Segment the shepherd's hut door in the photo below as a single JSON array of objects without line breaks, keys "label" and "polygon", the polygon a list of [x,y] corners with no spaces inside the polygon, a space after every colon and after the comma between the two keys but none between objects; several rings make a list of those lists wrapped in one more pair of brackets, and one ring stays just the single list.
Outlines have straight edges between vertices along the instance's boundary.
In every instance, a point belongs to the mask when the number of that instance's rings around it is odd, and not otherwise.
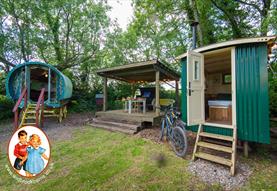
[{"label": "shepherd's hut door", "polygon": [[204,63],[204,57],[202,54],[191,51],[187,52],[187,121],[189,126],[192,125],[196,125],[202,123],[204,123],[205,119],[204,110]]}]

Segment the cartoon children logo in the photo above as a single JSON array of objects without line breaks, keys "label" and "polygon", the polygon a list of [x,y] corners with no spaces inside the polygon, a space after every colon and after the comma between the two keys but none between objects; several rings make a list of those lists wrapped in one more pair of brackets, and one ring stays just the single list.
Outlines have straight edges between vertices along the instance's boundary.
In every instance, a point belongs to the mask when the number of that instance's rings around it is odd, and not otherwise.
[{"label": "cartoon children logo", "polygon": [[9,160],[15,171],[20,175],[27,177],[33,177],[39,175],[46,167],[49,161],[50,153],[50,147],[49,142],[47,137],[42,130],[36,127],[31,126],[27,126],[17,130],[12,137],[9,144],[8,149]]}]

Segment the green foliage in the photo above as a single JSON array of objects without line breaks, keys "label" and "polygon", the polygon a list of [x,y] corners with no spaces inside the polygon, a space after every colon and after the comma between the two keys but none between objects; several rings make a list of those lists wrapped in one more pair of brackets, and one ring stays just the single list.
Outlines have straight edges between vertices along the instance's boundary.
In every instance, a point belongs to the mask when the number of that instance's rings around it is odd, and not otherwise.
[{"label": "green foliage", "polygon": [[138,85],[134,85],[132,88],[132,85],[124,82],[121,82],[111,81],[108,86],[108,109],[122,109],[123,107],[122,97],[123,98],[131,97],[134,95],[134,91],[138,88]]},{"label": "green foliage", "polygon": [[7,96],[0,95],[0,120],[5,120],[3,119],[11,118],[13,115],[12,111],[14,104],[14,102],[6,97]]},{"label": "green foliage", "polygon": [[69,112],[82,112],[95,111],[96,109],[95,96],[96,92],[84,92],[76,90],[72,92],[74,93],[73,94],[68,106]]},{"label": "green foliage", "polygon": [[3,72],[0,72],[0,94],[3,94],[4,95],[6,90],[5,89],[5,84],[6,76],[7,74]]},{"label": "green foliage", "polygon": [[276,63],[277,57],[277,50],[275,53],[275,60],[271,65],[271,69],[269,71],[269,92],[270,110],[270,114],[272,117],[276,117],[277,115],[277,61]]},{"label": "green foliage", "polygon": [[[101,92],[102,86],[100,77],[96,73],[96,69],[115,66],[133,62],[158,58],[167,62],[176,70],[180,70],[179,61],[174,58],[190,49],[192,33],[190,25],[192,21],[199,21],[198,31],[197,29],[198,47],[235,38],[265,35],[269,32],[275,34],[277,30],[276,26],[277,20],[277,2],[268,0],[263,1],[253,0],[236,1],[230,0],[164,0],[160,1],[152,0],[133,0],[134,16],[126,30],[121,29],[116,21],[111,21],[107,13],[111,9],[106,0],[91,1],[59,0],[55,1],[7,0],[1,0],[0,5],[0,67],[7,72],[10,65],[34,59],[42,60],[54,65],[68,76],[73,81],[74,91],[72,104],[73,111],[87,111],[95,108],[95,92]],[[113,82],[109,86],[109,106],[121,107],[120,101],[122,97],[131,96],[131,86]],[[275,81],[270,79],[270,89],[271,111],[275,112],[276,96]],[[0,79],[0,93],[5,94],[2,73]]]}]

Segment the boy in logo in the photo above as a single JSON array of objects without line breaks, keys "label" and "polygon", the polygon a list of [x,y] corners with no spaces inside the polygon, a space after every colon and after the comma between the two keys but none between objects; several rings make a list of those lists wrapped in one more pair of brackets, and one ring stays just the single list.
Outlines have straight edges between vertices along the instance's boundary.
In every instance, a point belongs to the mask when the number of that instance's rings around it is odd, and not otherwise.
[{"label": "boy in logo", "polygon": [[18,143],[15,145],[14,154],[16,157],[14,164],[14,166],[15,170],[19,173],[23,165],[23,170],[26,171],[26,167],[27,153],[27,149],[28,145],[27,140],[27,132],[23,130],[20,130],[18,134],[19,143]]},{"label": "boy in logo", "polygon": [[44,168],[44,162],[43,157],[45,160],[49,160],[45,153],[46,149],[40,147],[41,143],[41,141],[40,137],[36,134],[31,135],[29,142],[30,146],[30,147],[27,148],[27,151],[28,159],[26,163],[26,173],[27,177],[34,176],[40,173]]}]

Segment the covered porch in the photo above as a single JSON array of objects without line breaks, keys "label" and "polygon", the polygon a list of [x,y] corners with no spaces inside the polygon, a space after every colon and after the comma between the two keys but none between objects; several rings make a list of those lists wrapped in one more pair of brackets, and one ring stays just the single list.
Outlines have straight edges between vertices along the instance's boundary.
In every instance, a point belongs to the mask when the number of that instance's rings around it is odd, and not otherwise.
[{"label": "covered porch", "polygon": [[[134,122],[142,124],[144,122],[151,122],[153,126],[159,124],[160,120],[164,113],[161,110],[161,105],[165,100],[160,100],[160,90],[161,82],[166,83],[170,81],[176,82],[174,86],[176,95],[175,99],[175,103],[176,107],[179,107],[179,83],[180,75],[172,69],[164,64],[158,60],[152,60],[150,61],[140,62],[123,65],[115,67],[98,70],[97,74],[103,77],[103,107],[102,111],[96,112],[96,117],[107,118],[111,120],[120,121]],[[153,92],[152,91],[153,96],[150,101],[153,105],[152,109],[147,108],[149,107],[144,108],[139,111],[127,110],[123,108],[120,110],[108,110],[107,90],[108,84],[108,79],[124,81],[133,85],[136,84],[154,83]],[[132,102],[141,102],[141,105],[147,105],[143,102],[144,99],[148,99],[146,93],[137,99],[132,97],[125,103],[132,107]],[[149,100],[145,102],[149,103]]]}]

